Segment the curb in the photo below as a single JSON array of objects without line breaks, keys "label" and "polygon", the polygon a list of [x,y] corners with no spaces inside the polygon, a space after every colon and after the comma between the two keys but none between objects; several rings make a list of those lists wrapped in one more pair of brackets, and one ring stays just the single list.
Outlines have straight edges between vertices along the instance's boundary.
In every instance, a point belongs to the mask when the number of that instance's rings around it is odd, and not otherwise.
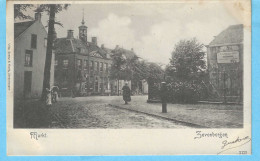
[{"label": "curb", "polygon": [[205,101],[198,101],[198,103],[205,104],[213,104],[226,105],[243,105],[243,103],[233,102],[225,102],[227,103],[219,102]]},{"label": "curb", "polygon": [[192,127],[201,128],[208,128],[210,127],[203,126],[196,124],[188,122],[186,122],[170,118],[158,115],[145,112],[136,110],[134,109],[130,109],[126,108],[116,105],[108,104],[109,106],[120,109],[127,110],[133,112],[144,114],[155,117],[162,119],[168,120],[171,121],[182,124]]}]

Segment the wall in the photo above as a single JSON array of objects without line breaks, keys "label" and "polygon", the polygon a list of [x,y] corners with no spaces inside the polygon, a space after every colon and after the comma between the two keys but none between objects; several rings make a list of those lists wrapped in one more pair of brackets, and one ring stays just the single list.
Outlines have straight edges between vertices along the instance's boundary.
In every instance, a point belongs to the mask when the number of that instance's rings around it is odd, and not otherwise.
[{"label": "wall", "polygon": [[[41,95],[42,90],[45,60],[46,52],[46,48],[44,45],[45,38],[47,38],[47,33],[43,25],[38,21],[36,21],[33,25],[28,28],[25,32],[15,39],[14,44],[15,42],[14,57],[14,97],[17,98],[23,98],[24,82],[24,71],[32,71],[32,79],[31,92],[30,96],[27,97],[32,98],[39,98]],[[25,51],[28,50],[32,50],[33,52],[33,62],[32,67],[26,67],[24,66],[25,58]],[[37,49],[32,49],[31,46],[31,34],[36,34],[37,36]],[[53,71],[52,71],[51,78],[51,82],[53,82]],[[53,63],[52,64],[52,68],[50,69],[54,70]],[[54,61],[54,57],[53,55],[53,59]]]},{"label": "wall", "polygon": [[[242,80],[243,76],[243,44],[234,44],[230,45],[228,44],[219,46],[209,46],[207,49],[207,58],[209,75],[210,81],[217,91],[220,96],[223,96],[224,92],[224,71],[225,73],[225,88],[227,88],[227,90],[226,94],[230,96],[240,96],[241,93],[242,95],[243,88],[243,84]],[[217,60],[217,53],[221,52],[225,52],[226,51],[238,51],[239,53],[239,62],[235,63],[218,63]]]}]

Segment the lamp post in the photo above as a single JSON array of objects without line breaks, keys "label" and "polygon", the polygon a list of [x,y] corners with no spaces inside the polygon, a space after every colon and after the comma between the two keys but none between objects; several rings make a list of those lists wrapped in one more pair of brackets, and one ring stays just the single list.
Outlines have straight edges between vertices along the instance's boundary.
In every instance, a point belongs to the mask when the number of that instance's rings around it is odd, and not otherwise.
[{"label": "lamp post", "polygon": [[167,93],[166,82],[162,82],[161,85],[161,94],[162,108],[162,113],[167,113]]}]

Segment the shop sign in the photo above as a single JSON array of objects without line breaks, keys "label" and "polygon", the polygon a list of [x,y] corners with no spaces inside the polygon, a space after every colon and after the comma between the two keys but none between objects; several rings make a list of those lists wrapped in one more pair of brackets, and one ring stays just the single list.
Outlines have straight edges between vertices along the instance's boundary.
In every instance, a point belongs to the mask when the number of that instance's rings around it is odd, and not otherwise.
[{"label": "shop sign", "polygon": [[239,62],[239,52],[237,51],[233,51],[231,52],[221,52],[217,53],[217,62],[220,63],[234,63]]}]

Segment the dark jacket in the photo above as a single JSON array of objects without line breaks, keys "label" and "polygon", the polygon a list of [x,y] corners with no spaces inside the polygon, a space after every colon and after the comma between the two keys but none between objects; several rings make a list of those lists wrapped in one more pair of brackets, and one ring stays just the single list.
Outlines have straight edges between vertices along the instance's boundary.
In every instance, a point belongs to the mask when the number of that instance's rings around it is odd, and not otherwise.
[{"label": "dark jacket", "polygon": [[131,92],[130,88],[126,85],[122,88],[123,92],[123,100],[127,102],[130,102],[131,100]]}]

